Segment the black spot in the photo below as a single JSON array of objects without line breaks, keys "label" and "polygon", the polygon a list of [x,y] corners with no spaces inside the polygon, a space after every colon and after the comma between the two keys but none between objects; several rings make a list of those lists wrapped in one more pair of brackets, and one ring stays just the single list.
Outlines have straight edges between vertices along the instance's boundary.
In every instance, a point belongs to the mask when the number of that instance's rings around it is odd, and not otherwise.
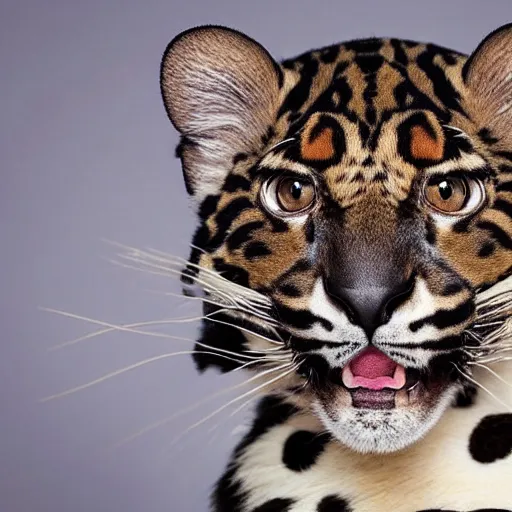
[{"label": "black spot", "polygon": [[329,64],[334,63],[338,56],[340,50],[340,46],[338,45],[334,45],[323,49],[320,55],[320,60],[324,63]]},{"label": "black spot", "polygon": [[261,241],[256,241],[249,243],[246,247],[244,251],[244,255],[247,259],[251,260],[259,258],[270,255],[272,253],[270,249],[267,244]]},{"label": "black spot", "polygon": [[251,240],[254,231],[263,227],[264,223],[261,221],[254,221],[243,225],[239,227],[228,236],[227,241],[227,246],[230,251],[236,250],[240,247],[245,243]]},{"label": "black spot", "polygon": [[412,332],[416,332],[424,326],[427,325],[432,325],[440,329],[445,329],[462,323],[470,318],[474,311],[474,307],[473,301],[469,300],[452,309],[441,309],[432,315],[416,321],[412,322],[409,327]]},{"label": "black spot", "polygon": [[466,408],[471,406],[474,404],[477,393],[477,389],[473,386],[466,386],[456,394],[454,403],[454,407],[462,408]]},{"label": "black spot", "polygon": [[294,500],[282,498],[275,498],[253,509],[253,512],[288,512],[289,508],[294,502]]},{"label": "black spot", "polygon": [[356,63],[364,74],[372,74],[377,73],[384,61],[384,59],[381,55],[377,54],[372,55],[370,54],[365,54],[356,56],[355,61]]},{"label": "black spot", "polygon": [[351,178],[350,182],[353,183],[365,183],[366,181],[364,174],[360,171],[359,171]]},{"label": "black spot", "polygon": [[251,187],[251,182],[246,178],[240,175],[233,174],[229,174],[226,179],[222,188],[224,191],[231,192],[235,192],[239,190],[249,191]]},{"label": "black spot", "polygon": [[323,498],[320,502],[317,507],[317,512],[352,512],[352,510],[349,506],[347,501],[341,498],[336,495],[330,495]]},{"label": "black spot", "polygon": [[315,226],[313,220],[309,218],[305,226],[305,233],[306,239],[308,243],[313,243],[315,239]]},{"label": "black spot", "polygon": [[[500,192],[512,192],[512,179],[511,181],[500,183],[496,188],[497,191]],[[512,171],[512,170],[510,171],[511,173]]]},{"label": "black spot", "polygon": [[[205,224],[201,224],[196,230],[192,239],[192,247],[189,258],[189,263],[196,264],[199,262],[202,252],[206,246],[209,238],[209,232],[208,228]],[[191,265],[187,265],[183,271],[180,280],[186,284],[193,284],[193,279],[198,273],[198,269]]]},{"label": "black spot", "polygon": [[215,512],[243,512],[242,506],[246,498],[246,493],[242,491],[241,481],[236,476],[236,467],[232,467],[220,478],[211,497],[212,510]]},{"label": "black spot", "polygon": [[235,219],[240,215],[242,211],[253,208],[252,202],[246,197],[239,197],[230,202],[215,215],[215,219],[217,226],[217,231],[214,237],[208,242],[208,248],[211,250],[217,249],[221,245],[225,238],[227,233]]},{"label": "black spot", "polygon": [[487,144],[492,145],[498,142],[500,140],[492,136],[491,131],[487,128],[482,128],[477,134],[482,141]]},{"label": "black spot", "polygon": [[368,124],[360,120],[358,120],[358,129],[359,135],[364,145],[367,145],[370,139],[371,133],[371,132],[370,128]]},{"label": "black spot", "polygon": [[469,449],[471,455],[475,461],[487,464],[506,458],[512,453],[512,413],[503,414],[489,415],[483,418],[478,425],[473,431],[470,438]]},{"label": "black spot", "polygon": [[198,214],[201,219],[205,220],[212,215],[216,211],[217,207],[220,197],[219,195],[208,195],[201,204],[199,208]]},{"label": "black spot", "polygon": [[213,262],[215,270],[222,274],[222,278],[223,277],[230,281],[245,287],[249,287],[249,276],[247,271],[241,267],[234,265],[226,263],[222,258],[214,258]]},{"label": "black spot", "polygon": [[387,181],[387,174],[383,171],[379,171],[375,173],[372,179],[373,182],[383,182]]},{"label": "black spot", "polygon": [[305,54],[296,59],[303,64],[300,73],[300,79],[292,89],[282,104],[277,116],[279,118],[289,111],[298,112],[309,97],[313,80],[318,72],[319,64],[310,54]]},{"label": "black spot", "polygon": [[326,445],[331,439],[329,434],[313,432],[302,430],[293,433],[286,441],[283,448],[282,459],[284,465],[290,470],[298,472],[309,469],[313,465],[324,450]]},{"label": "black spot", "polygon": [[287,284],[282,284],[278,287],[278,291],[282,294],[289,297],[297,298],[302,296],[302,294],[301,290],[294,285],[289,283]]},{"label": "black spot", "polygon": [[[195,352],[193,357],[197,370],[202,372],[208,368],[213,367],[218,369],[223,373],[233,370],[243,364],[229,359],[230,355],[222,351],[224,350],[242,354],[246,349],[246,339],[240,330],[230,325],[221,324],[216,322],[203,321],[201,328],[201,335],[198,340],[199,344],[194,347]],[[230,321],[229,318],[220,314],[214,317],[223,321]],[[214,355],[215,349],[218,349],[219,355]]]},{"label": "black spot", "polygon": [[426,224],[426,238],[427,242],[431,245],[435,245],[437,240],[437,228],[435,223],[430,219],[429,219]]},{"label": "black spot", "polygon": [[463,290],[463,286],[461,282],[459,281],[453,281],[446,284],[445,285],[442,294],[444,296],[448,296],[457,294]]},{"label": "black spot", "polygon": [[348,50],[352,50],[358,53],[377,53],[381,48],[383,44],[382,40],[377,38],[368,38],[366,39],[361,39],[350,41],[343,43],[343,46]]},{"label": "black spot", "polygon": [[408,60],[407,55],[402,46],[400,40],[395,39],[391,39],[390,41],[392,48],[393,46],[394,54],[394,60],[398,63],[405,66],[408,64]]},{"label": "black spot", "polygon": [[233,165],[235,165],[242,161],[243,161],[247,160],[248,156],[247,154],[243,153],[237,153],[233,158],[232,163],[233,161]]},{"label": "black spot", "polygon": [[477,224],[478,227],[485,230],[489,232],[498,243],[502,246],[507,249],[512,249],[512,238],[501,228],[497,225],[492,222],[488,221],[484,221]]},{"label": "black spot", "polygon": [[485,242],[481,247],[478,253],[478,256],[484,258],[491,256],[495,252],[496,248],[496,244],[492,242]]},{"label": "black spot", "polygon": [[512,218],[512,203],[504,199],[497,199],[494,203],[492,207],[494,209],[501,211],[507,215],[508,216]]},{"label": "black spot", "polygon": [[372,156],[368,155],[362,163],[361,165],[364,167],[369,167],[374,165],[375,163],[372,157]]},{"label": "black spot", "polygon": [[460,104],[460,95],[449,80],[441,67],[434,63],[434,59],[437,53],[434,46],[429,44],[424,52],[417,57],[417,64],[427,75],[430,79],[436,96],[440,99],[447,109],[459,112],[465,114]]}]

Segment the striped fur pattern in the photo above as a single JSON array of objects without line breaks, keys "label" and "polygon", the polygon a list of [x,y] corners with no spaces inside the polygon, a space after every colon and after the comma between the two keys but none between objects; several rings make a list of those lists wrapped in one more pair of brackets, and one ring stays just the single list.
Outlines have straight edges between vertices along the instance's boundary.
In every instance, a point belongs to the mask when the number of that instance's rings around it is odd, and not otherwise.
[{"label": "striped fur pattern", "polygon": [[[490,34],[470,57],[435,45],[395,39],[364,39],[332,45],[277,63],[261,45],[236,31],[220,27],[200,27],[181,34],[169,44],[162,61],[161,88],[168,115],[182,137],[177,153],[182,160],[187,189],[197,204],[199,223],[183,278],[185,292],[202,296],[206,315],[195,358],[200,370],[213,366],[227,371],[244,365],[269,377],[263,384],[268,394],[261,402],[251,430],[237,448],[212,497],[212,511],[356,512],[489,509],[512,510],[512,401],[510,352],[512,345],[512,29],[510,24]],[[381,409],[355,407],[355,395],[343,385],[341,374],[349,362],[370,344],[406,369],[411,385],[390,393],[392,406]],[[455,214],[433,207],[428,198],[429,187],[444,186],[463,182],[465,199]],[[283,183],[294,187],[285,198],[292,201],[307,189],[314,199],[304,209],[287,210],[279,193]],[[234,361],[214,356],[225,351],[238,356]]]}]

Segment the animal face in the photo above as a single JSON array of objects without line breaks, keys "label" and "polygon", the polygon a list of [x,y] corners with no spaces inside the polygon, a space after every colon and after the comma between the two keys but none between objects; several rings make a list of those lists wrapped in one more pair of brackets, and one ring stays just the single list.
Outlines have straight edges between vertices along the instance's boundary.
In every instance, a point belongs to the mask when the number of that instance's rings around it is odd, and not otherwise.
[{"label": "animal face", "polygon": [[[512,267],[512,29],[506,26],[487,37],[470,57],[429,44],[375,39],[350,42],[306,53],[293,60],[276,63],[258,43],[235,31],[219,27],[201,27],[181,34],[168,46],[162,63],[161,86],[167,113],[182,136],[179,150],[188,192],[197,200],[199,223],[189,263],[183,274],[187,291],[201,289],[206,316],[196,358],[200,369],[215,363],[223,369],[244,365],[269,377],[262,385],[287,391],[299,405],[318,414],[327,429],[343,443],[358,451],[386,452],[401,449],[425,435],[464,386],[484,338],[502,319],[502,309],[489,310],[489,304],[479,305],[480,292],[507,279]],[[228,353],[234,361],[221,361]]]}]

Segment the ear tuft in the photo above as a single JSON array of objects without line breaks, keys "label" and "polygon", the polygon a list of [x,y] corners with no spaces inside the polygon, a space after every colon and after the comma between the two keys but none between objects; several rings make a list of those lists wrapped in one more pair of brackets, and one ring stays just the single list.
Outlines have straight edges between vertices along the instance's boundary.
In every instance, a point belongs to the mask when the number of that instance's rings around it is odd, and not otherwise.
[{"label": "ear tuft", "polygon": [[463,72],[463,78],[468,90],[468,96],[465,101],[465,106],[468,113],[481,129],[489,130],[492,137],[497,137],[497,148],[510,150],[512,145],[512,23],[503,26],[491,33],[483,40],[464,65]]},{"label": "ear tuft", "polygon": [[182,135],[180,154],[189,191],[201,198],[218,191],[232,166],[233,158],[240,153],[250,153],[258,150],[263,136],[274,123],[278,107],[281,73],[280,67],[262,46],[248,37],[232,29],[215,26],[203,26],[183,32],[168,45],[162,60],[160,82],[165,107],[172,123]]}]

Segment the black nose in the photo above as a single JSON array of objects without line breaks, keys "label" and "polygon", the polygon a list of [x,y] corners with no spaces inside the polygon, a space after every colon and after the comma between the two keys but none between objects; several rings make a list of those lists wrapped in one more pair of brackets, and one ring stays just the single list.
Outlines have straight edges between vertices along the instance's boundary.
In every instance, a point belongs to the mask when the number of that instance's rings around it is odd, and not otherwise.
[{"label": "black nose", "polygon": [[353,322],[359,324],[364,330],[370,341],[376,329],[388,321],[393,310],[397,308],[407,297],[412,292],[413,284],[412,278],[407,281],[383,287],[373,286],[360,286],[351,288],[338,286],[334,287],[331,286],[326,290],[333,300],[341,304]]}]

